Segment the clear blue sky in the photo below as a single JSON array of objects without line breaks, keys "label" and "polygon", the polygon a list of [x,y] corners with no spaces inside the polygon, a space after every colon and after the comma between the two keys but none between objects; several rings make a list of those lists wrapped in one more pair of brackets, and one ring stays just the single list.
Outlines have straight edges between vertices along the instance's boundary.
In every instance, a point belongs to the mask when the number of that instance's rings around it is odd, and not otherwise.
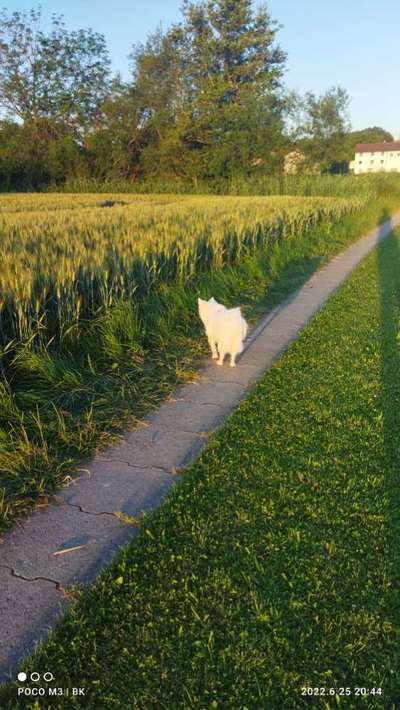
[{"label": "clear blue sky", "polygon": [[[400,0],[334,0],[269,0],[267,4],[272,16],[284,26],[278,35],[280,45],[288,53],[286,80],[287,86],[301,91],[312,90],[319,94],[331,86],[339,84],[346,88],[351,96],[350,117],[354,129],[377,125],[391,131],[397,140],[400,135]],[[63,14],[70,29],[90,27],[105,34],[112,61],[113,70],[120,70],[124,79],[129,77],[129,66],[127,58],[133,43],[141,41],[161,23],[164,29],[180,18],[181,0],[41,0],[44,18],[49,19],[52,13]],[[5,5],[9,11],[33,8],[38,4],[29,0],[0,0],[0,6]]]}]

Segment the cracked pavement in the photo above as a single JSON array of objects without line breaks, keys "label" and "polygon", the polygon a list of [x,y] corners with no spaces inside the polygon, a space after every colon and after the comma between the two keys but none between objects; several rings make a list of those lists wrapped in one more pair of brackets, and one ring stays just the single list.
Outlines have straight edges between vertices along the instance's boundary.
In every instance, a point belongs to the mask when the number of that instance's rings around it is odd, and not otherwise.
[{"label": "cracked pavement", "polygon": [[325,267],[313,275],[304,286],[265,316],[249,335],[235,371],[226,364],[220,368],[212,360],[201,370],[197,381],[181,387],[138,427],[126,433],[119,443],[97,454],[87,468],[78,470],[71,483],[49,499],[48,505],[36,507],[30,516],[18,522],[0,540],[0,681],[13,673],[22,656],[32,651],[36,641],[45,637],[61,612],[66,609],[75,586],[89,583],[111,559],[118,549],[135,536],[141,515],[158,507],[172,487],[179,484],[181,470],[195,459],[212,434],[248,391],[250,386],[271,366],[328,298],[366,254],[400,222],[400,212],[388,222],[373,230],[335,258]]}]

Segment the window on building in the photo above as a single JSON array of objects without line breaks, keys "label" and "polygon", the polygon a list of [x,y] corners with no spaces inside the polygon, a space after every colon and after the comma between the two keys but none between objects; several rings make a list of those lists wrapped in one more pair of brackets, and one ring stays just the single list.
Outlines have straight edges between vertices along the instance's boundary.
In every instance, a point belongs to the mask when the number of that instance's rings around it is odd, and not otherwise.
[{"label": "window on building", "polygon": [[381,164],[385,163],[384,162],[383,158],[382,160],[381,158]]}]

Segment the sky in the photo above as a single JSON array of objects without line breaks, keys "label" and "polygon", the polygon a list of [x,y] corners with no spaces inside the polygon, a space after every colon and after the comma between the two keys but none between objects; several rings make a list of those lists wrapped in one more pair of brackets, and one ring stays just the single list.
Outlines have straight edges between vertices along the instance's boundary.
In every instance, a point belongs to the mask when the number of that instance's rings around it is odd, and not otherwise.
[{"label": "sky", "polygon": [[[340,85],[347,89],[350,96],[350,120],[354,130],[372,126],[380,126],[391,132],[395,139],[400,139],[400,0],[334,0],[267,0],[267,5],[272,17],[282,25],[276,40],[288,55],[285,76],[286,87],[304,92],[310,90],[319,95],[332,86]],[[41,0],[41,4],[45,27],[52,14],[63,14],[69,30],[90,27],[105,35],[114,71],[120,71],[124,79],[129,79],[129,62],[127,56],[134,44],[142,41],[160,25],[165,29],[181,18],[181,0]],[[0,6],[4,6],[10,11],[28,9],[39,4],[28,0],[0,0]]]}]

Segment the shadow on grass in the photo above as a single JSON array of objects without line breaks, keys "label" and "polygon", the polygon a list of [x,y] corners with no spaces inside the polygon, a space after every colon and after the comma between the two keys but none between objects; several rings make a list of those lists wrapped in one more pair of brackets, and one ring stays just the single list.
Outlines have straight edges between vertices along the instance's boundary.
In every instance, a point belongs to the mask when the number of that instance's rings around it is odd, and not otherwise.
[{"label": "shadow on grass", "polygon": [[[392,590],[389,613],[394,629],[400,629],[400,458],[400,353],[399,330],[400,306],[400,247],[399,240],[393,232],[377,247],[377,260],[380,296],[380,336],[381,358],[381,383],[380,406],[383,417],[383,434],[384,442],[383,461],[386,483],[388,514],[388,540],[391,557],[390,582]],[[389,682],[392,686],[391,697],[395,697],[399,690],[399,683],[396,670],[396,662],[399,663],[400,650],[398,644],[398,639],[394,639],[389,674]],[[380,221],[381,228],[391,218],[388,210],[383,210]]]},{"label": "shadow on grass", "polygon": [[260,259],[259,263],[268,280],[270,280],[265,297],[258,303],[254,306],[254,312],[258,315],[265,314],[266,309],[273,307],[291,295],[295,294],[317,270],[323,261],[323,256],[301,256],[291,258],[285,265],[278,276],[272,276],[268,257],[263,255]]}]

